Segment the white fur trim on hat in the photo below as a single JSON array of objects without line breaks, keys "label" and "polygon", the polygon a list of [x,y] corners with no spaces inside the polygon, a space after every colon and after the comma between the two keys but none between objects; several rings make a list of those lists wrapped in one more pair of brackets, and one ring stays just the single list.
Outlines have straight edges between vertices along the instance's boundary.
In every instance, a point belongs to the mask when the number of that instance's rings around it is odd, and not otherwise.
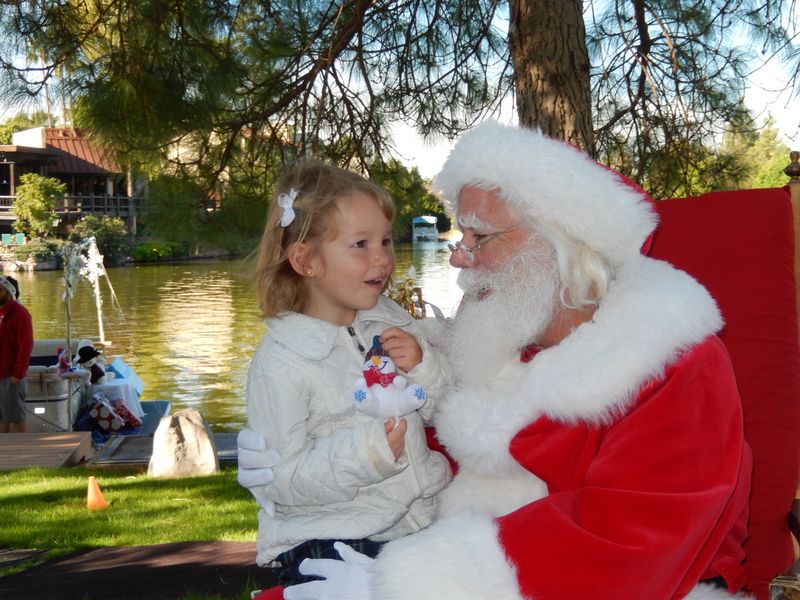
[{"label": "white fur trim on hat", "polygon": [[523,216],[532,222],[543,221],[559,225],[567,234],[603,255],[615,266],[638,254],[648,235],[656,228],[657,217],[646,195],[625,182],[614,172],[600,165],[580,151],[564,142],[547,138],[538,130],[502,125],[494,121],[487,121],[462,136],[451,151],[440,173],[435,177],[433,187],[453,211],[457,211],[458,193],[464,186],[472,185],[488,190],[497,189],[505,200],[522,211]]},{"label": "white fur trim on hat", "polygon": [[0,287],[5,288],[10,295],[12,299],[16,299],[16,291],[13,285],[6,277],[0,276]]}]

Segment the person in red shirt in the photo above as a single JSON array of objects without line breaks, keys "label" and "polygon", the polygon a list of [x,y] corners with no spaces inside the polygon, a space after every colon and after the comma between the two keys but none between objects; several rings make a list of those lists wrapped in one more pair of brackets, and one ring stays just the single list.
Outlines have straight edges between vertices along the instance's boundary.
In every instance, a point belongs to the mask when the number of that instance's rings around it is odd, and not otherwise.
[{"label": "person in red shirt", "polygon": [[0,277],[0,433],[18,432],[23,434],[26,430],[25,404],[26,386],[25,377],[28,367],[33,346],[33,332],[31,315],[25,307],[17,301],[18,288],[13,277]]}]

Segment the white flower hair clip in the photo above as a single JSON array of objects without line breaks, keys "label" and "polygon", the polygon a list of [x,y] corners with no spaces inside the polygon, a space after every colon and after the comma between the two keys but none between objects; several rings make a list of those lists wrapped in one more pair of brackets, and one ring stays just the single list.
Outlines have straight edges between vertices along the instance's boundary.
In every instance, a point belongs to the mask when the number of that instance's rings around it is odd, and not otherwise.
[{"label": "white flower hair clip", "polygon": [[284,228],[291,224],[295,218],[295,212],[293,208],[293,203],[299,193],[294,188],[290,188],[290,192],[280,194],[277,199],[278,205],[283,209],[283,213],[279,221],[279,225]]}]

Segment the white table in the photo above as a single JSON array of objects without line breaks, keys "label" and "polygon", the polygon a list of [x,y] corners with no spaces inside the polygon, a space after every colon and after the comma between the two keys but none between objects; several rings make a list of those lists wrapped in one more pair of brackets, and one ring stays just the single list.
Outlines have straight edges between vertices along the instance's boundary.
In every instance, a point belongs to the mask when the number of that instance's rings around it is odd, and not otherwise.
[{"label": "white table", "polygon": [[139,400],[139,397],[133,382],[124,378],[116,378],[102,384],[95,384],[90,386],[90,395],[102,391],[110,401],[121,399],[131,411],[135,415],[140,418],[144,416],[145,413]]}]

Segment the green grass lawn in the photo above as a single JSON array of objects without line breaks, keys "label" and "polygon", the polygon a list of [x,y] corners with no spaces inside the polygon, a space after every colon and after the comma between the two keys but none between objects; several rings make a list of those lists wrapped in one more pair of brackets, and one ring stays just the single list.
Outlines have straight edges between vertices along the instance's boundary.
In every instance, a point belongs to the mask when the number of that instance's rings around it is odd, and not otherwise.
[{"label": "green grass lawn", "polygon": [[[47,550],[47,554],[36,558],[36,563],[55,556],[88,547],[156,544],[186,541],[254,541],[256,537],[258,506],[249,493],[237,484],[235,469],[226,469],[216,475],[192,478],[170,479],[149,478],[143,473],[126,473],[77,467],[54,469],[35,468],[0,472],[0,545],[11,548]],[[104,510],[90,510],[86,508],[89,475],[94,475],[109,506]],[[0,571],[0,577],[33,566],[31,561]],[[209,600],[216,597],[189,595],[182,600]],[[244,590],[240,598],[249,598],[249,590]]]},{"label": "green grass lawn", "polygon": [[[127,545],[143,545],[184,541],[255,541],[257,525],[257,505],[248,492],[237,484],[235,469],[227,469],[216,475],[192,478],[170,479],[149,478],[143,473],[135,474],[80,468],[42,469],[35,468],[0,472],[0,528],[3,546],[17,548],[30,548],[67,551],[88,547]],[[109,506],[106,510],[87,510],[86,505],[88,478],[94,475]]]}]

